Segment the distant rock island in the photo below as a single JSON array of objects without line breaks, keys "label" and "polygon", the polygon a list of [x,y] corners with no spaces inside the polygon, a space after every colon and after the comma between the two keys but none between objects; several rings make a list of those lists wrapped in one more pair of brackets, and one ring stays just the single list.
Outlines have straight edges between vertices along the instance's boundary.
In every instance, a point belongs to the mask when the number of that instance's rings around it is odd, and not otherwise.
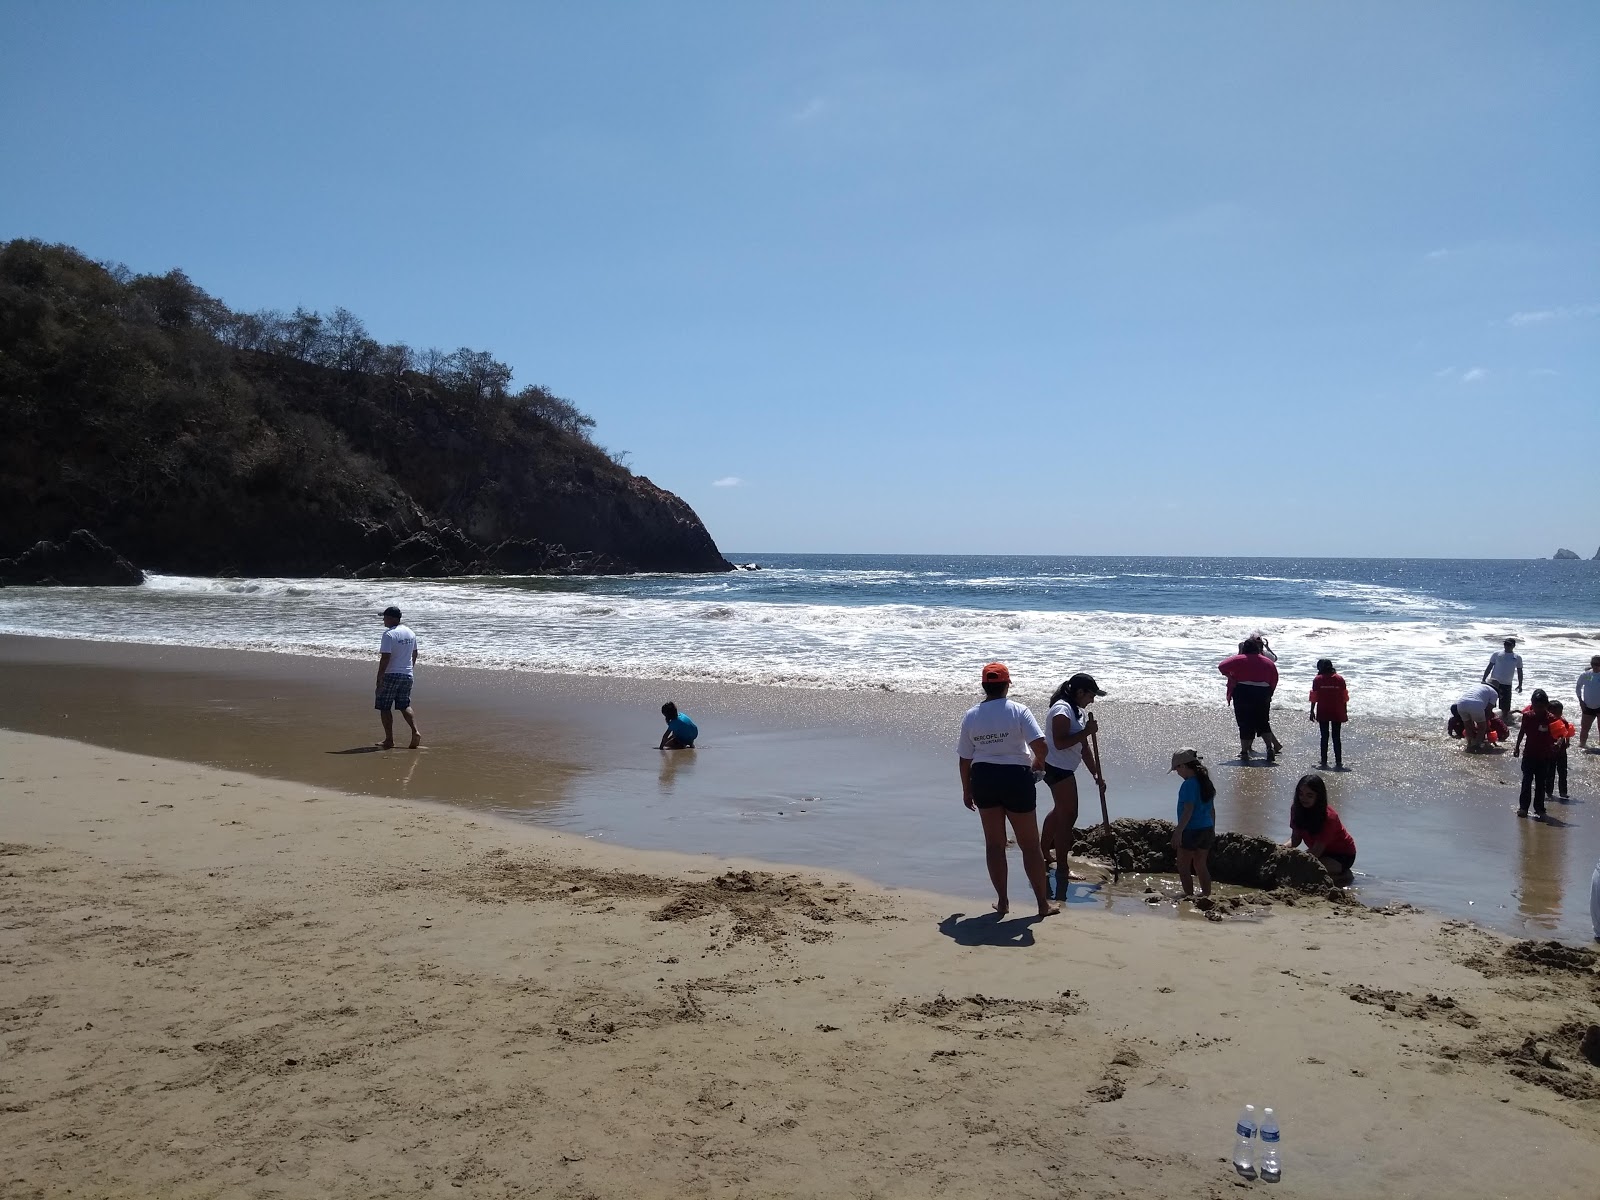
[{"label": "distant rock island", "polygon": [[1566,548],[1559,548],[1552,557],[1556,560],[1579,560],[1580,556],[1575,552]]},{"label": "distant rock island", "polygon": [[16,239],[0,243],[0,408],[7,424],[0,451],[0,583],[137,583],[145,570],[186,574],[366,577],[720,571],[733,569],[687,503],[632,472],[590,439],[591,418],[539,385],[510,390],[512,370],[481,350],[424,351],[376,342],[351,312],[235,313],[177,271],[147,276],[93,261],[70,247]]}]

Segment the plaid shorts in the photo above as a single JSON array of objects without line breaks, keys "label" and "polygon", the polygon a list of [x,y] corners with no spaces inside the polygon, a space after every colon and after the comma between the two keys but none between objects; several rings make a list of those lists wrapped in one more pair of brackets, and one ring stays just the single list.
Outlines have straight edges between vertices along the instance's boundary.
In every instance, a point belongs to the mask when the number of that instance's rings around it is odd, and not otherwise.
[{"label": "plaid shorts", "polygon": [[411,692],[413,681],[412,675],[401,673],[386,673],[377,687],[374,708],[378,710],[386,711],[392,708],[406,710],[411,707]]}]

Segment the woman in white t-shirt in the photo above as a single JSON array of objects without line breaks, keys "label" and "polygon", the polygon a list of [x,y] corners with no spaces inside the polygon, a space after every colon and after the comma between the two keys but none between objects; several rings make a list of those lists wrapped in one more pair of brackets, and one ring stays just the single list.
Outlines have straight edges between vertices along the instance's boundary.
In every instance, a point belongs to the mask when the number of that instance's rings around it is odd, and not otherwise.
[{"label": "woman in white t-shirt", "polygon": [[1008,698],[1010,678],[1006,664],[995,662],[984,666],[981,680],[986,699],[965,713],[958,738],[958,759],[964,806],[979,813],[983,830],[988,871],[997,894],[996,912],[1009,912],[1006,833],[1008,821],[1022,856],[1025,870],[1036,896],[1040,917],[1061,911],[1049,901],[1047,872],[1040,849],[1036,818],[1035,771],[1043,765],[1047,742],[1029,708]]},{"label": "woman in white t-shirt", "polygon": [[1045,724],[1047,747],[1043,777],[1051,792],[1054,807],[1044,820],[1041,839],[1042,851],[1047,863],[1053,850],[1056,864],[1055,900],[1066,900],[1070,880],[1069,857],[1075,838],[1075,824],[1078,817],[1079,799],[1075,770],[1086,758],[1091,777],[1098,782],[1102,779],[1099,763],[1095,760],[1088,738],[1098,729],[1094,716],[1086,711],[1096,698],[1105,695],[1091,675],[1079,672],[1063,683],[1052,696]]}]

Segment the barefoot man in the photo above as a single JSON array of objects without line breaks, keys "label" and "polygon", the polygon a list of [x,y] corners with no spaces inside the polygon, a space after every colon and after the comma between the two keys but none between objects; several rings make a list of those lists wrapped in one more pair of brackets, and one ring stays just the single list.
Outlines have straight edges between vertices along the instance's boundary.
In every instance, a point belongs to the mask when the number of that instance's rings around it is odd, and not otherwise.
[{"label": "barefoot man", "polygon": [[1060,912],[1048,896],[1047,871],[1041,849],[1036,816],[1035,771],[1042,770],[1048,748],[1041,729],[1029,708],[1007,698],[1011,679],[1006,664],[995,662],[984,666],[981,683],[986,698],[964,716],[958,740],[959,771],[965,807],[980,814],[988,871],[997,894],[996,912],[1008,913],[1006,825],[1008,820],[1022,855],[1025,870],[1034,891],[1040,917]]},{"label": "barefoot man", "polygon": [[408,748],[417,749],[422,741],[411,706],[414,665],[418,654],[416,634],[401,622],[402,614],[398,607],[390,606],[382,614],[385,631],[381,639],[374,707],[379,711],[384,733],[382,748],[390,750],[394,746],[392,709],[398,709],[412,732]]}]

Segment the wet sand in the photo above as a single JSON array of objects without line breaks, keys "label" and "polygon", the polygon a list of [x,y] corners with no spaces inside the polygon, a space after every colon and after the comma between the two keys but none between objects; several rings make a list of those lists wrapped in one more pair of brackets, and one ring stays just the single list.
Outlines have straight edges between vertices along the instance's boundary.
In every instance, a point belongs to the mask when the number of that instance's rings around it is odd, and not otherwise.
[{"label": "wet sand", "polygon": [[1600,1046],[1600,957],[1585,949],[1509,941],[1462,921],[1328,904],[1273,909],[1271,938],[1259,923],[1135,920],[1086,909],[1038,921],[923,892],[886,892],[841,875],[620,848],[497,819],[466,808],[360,795],[11,732],[0,733],[0,1121],[0,1192],[9,1197],[365,1197],[1002,1196],[1221,1200],[1242,1193],[1227,1161],[1235,1112],[1246,1101],[1277,1107],[1284,1127],[1284,1196],[1592,1198],[1600,1139]]},{"label": "wet sand", "polygon": [[[854,871],[880,883],[984,898],[987,893],[975,820],[959,803],[950,734],[971,698],[699,685],[421,666],[415,698],[428,743],[420,753],[372,751],[379,727],[370,706],[371,662],[0,636],[0,726],[361,793],[438,800],[630,846],[745,856]],[[1358,712],[1345,737],[1349,772],[1326,774],[1335,803],[1359,843],[1357,893],[1369,903],[1408,902],[1522,936],[1589,941],[1588,884],[1600,848],[1600,756],[1572,754],[1571,803],[1554,805],[1549,825],[1514,817],[1518,765],[1508,757],[1468,757],[1431,722],[1362,723]],[[1299,705],[1280,706],[1275,722],[1288,752],[1275,767],[1234,765],[1237,744],[1219,682],[1216,708],[1098,703],[1113,816],[1170,816],[1175,788],[1164,767],[1171,748],[1195,744],[1216,766],[1220,826],[1282,839],[1293,781],[1316,761],[1316,732]],[[703,726],[700,749],[674,754],[656,752],[660,701],[675,697]],[[1083,890],[1079,903],[1112,905],[1143,890],[1135,879],[1126,890]],[[1092,790],[1085,786],[1080,825],[1098,818]],[[1042,712],[1044,696],[1017,692]]]}]

